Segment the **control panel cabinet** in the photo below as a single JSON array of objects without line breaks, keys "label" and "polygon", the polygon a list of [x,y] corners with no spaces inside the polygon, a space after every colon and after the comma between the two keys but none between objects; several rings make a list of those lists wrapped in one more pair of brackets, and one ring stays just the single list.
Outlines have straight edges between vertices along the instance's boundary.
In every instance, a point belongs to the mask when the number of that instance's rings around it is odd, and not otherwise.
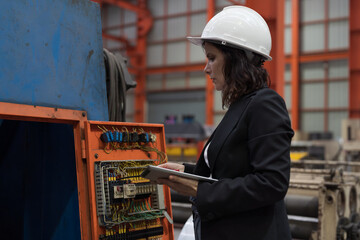
[{"label": "control panel cabinet", "polygon": [[94,239],[104,240],[123,239],[162,239],[167,240],[173,239],[173,232],[170,192],[167,186],[158,185],[139,176],[148,165],[158,165],[166,162],[164,127],[160,124],[146,124],[114,122],[85,121],[85,144],[90,204],[92,235]]},{"label": "control panel cabinet", "polygon": [[[6,120],[24,122],[44,123],[48,130],[52,127],[56,128],[57,124],[73,125],[74,145],[64,144],[58,147],[51,147],[55,144],[60,144],[63,139],[62,133],[58,131],[49,131],[47,137],[52,144],[42,144],[37,136],[41,135],[43,128],[34,128],[32,132],[39,134],[28,134],[28,141],[32,141],[32,145],[39,149],[43,146],[48,146],[41,151],[29,151],[27,145],[17,146],[17,150],[22,152],[22,158],[29,154],[33,160],[40,161],[39,166],[48,166],[48,168],[34,168],[32,175],[41,175],[46,170],[46,177],[55,174],[61,178],[68,178],[68,175],[59,173],[66,167],[76,167],[76,181],[69,180],[67,185],[62,185],[59,193],[67,193],[77,189],[77,199],[70,198],[65,194],[61,194],[55,197],[60,202],[68,202],[77,213],[61,211],[60,205],[47,206],[42,215],[37,212],[24,213],[28,219],[47,220],[47,227],[62,223],[49,217],[55,212],[64,219],[69,218],[74,219],[73,215],[79,214],[79,226],[61,225],[62,231],[69,231],[80,228],[81,240],[126,240],[131,239],[154,240],[174,240],[170,191],[167,186],[159,185],[140,177],[141,172],[149,165],[158,165],[167,161],[164,131],[164,126],[160,124],[152,124],[94,121],[88,121],[86,111],[55,108],[0,102],[0,122]],[[50,177],[46,183],[48,190],[59,188],[58,181]],[[9,166],[15,167],[17,153],[7,162]],[[23,187],[32,189],[33,186],[23,179]],[[36,178],[39,184],[43,184],[43,178]],[[40,228],[39,232],[34,232],[40,237],[43,233]],[[67,161],[75,160],[75,163],[66,165]],[[66,156],[67,159],[61,160],[58,156]],[[13,143],[11,138],[5,138],[9,143]],[[64,154],[59,154],[58,149],[63,149]],[[47,195],[55,193],[52,191],[46,191]],[[42,196],[35,196],[41,199],[47,199]],[[7,192],[10,200],[12,195]],[[14,227],[9,222],[8,227]],[[6,191],[10,188],[2,188]],[[28,202],[32,199],[24,199]]]}]

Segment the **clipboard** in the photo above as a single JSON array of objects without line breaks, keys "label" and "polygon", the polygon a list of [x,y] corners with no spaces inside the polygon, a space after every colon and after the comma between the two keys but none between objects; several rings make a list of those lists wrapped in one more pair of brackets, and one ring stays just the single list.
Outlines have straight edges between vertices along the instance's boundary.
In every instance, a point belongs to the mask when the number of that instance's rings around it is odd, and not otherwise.
[{"label": "clipboard", "polygon": [[159,178],[169,178],[170,175],[172,175],[190,179],[200,181],[210,182],[210,183],[218,181],[217,179],[210,178],[192,174],[188,173],[181,172],[174,170],[160,167],[152,165],[148,165],[146,169],[141,173],[141,177],[149,179],[153,181],[155,181]]}]

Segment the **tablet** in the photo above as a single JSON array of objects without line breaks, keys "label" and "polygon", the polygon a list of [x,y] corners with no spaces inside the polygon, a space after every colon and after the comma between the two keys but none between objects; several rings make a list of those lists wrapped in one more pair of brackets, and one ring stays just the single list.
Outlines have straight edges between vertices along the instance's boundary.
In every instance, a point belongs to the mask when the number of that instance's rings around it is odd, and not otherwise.
[{"label": "tablet", "polygon": [[194,180],[210,182],[215,182],[219,180],[211,178],[210,178],[192,174],[181,172],[174,170],[169,169],[151,165],[148,165],[146,169],[141,173],[141,177],[149,179],[153,181],[155,181],[159,178],[167,178],[171,175],[177,176]]}]

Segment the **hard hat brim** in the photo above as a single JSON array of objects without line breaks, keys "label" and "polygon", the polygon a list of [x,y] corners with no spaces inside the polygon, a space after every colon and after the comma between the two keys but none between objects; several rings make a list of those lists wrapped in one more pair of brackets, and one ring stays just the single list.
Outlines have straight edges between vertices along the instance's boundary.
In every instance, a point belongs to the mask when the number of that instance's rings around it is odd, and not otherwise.
[{"label": "hard hat brim", "polygon": [[194,37],[188,36],[187,39],[192,43],[196,45],[201,46],[203,43],[203,41],[201,37]]},{"label": "hard hat brim", "polygon": [[[190,42],[198,46],[200,46],[202,45],[204,41],[209,41],[209,42],[213,41],[215,43],[219,43],[223,40],[219,39],[207,38],[197,37],[193,37],[189,36],[187,37],[186,37]],[[272,60],[272,57],[261,52],[253,50],[253,49],[245,47],[247,46],[242,46],[240,47],[230,43],[231,44],[224,44],[230,47],[237,48],[245,50],[256,53],[263,56],[267,62]]]}]

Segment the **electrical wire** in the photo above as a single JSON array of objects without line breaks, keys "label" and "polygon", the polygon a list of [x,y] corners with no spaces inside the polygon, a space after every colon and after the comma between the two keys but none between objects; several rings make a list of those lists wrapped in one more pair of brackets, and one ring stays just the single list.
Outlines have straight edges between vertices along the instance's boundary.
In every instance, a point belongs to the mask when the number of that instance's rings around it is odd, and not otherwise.
[{"label": "electrical wire", "polygon": [[[155,165],[167,162],[168,158],[166,153],[159,150],[156,146],[156,140],[151,140],[147,143],[151,145],[147,145],[141,144],[138,142],[130,142],[130,139],[129,134],[131,133],[124,125],[121,130],[126,133],[128,137],[127,136],[126,142],[119,143],[113,142],[107,142],[104,148],[104,152],[108,154],[112,152],[112,150],[129,150],[138,149],[143,151],[147,153],[151,152],[155,152],[159,161]],[[133,128],[133,133],[146,133],[142,128],[136,129],[138,128]],[[108,129],[104,126],[98,126],[100,125],[96,126],[104,133],[108,132]],[[156,139],[156,135],[150,132],[149,135],[150,135],[150,139]],[[113,127],[114,132],[115,131],[119,131],[117,128]]]}]

